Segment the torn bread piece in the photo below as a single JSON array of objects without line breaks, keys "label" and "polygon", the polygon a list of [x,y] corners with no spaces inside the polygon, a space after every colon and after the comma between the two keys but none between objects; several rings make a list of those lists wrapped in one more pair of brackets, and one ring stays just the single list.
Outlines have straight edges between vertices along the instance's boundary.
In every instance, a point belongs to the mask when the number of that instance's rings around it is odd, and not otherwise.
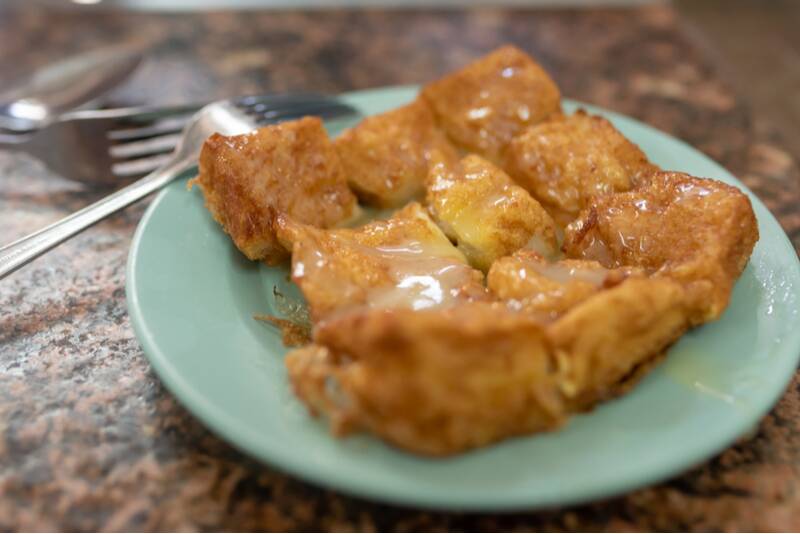
[{"label": "torn bread piece", "polygon": [[398,207],[423,196],[425,180],[432,165],[437,162],[451,163],[457,161],[458,156],[455,148],[437,126],[432,112],[424,100],[418,99],[411,104],[377,115],[369,117],[354,127],[345,131],[333,141],[351,187],[364,202],[382,208]]},{"label": "torn bread piece", "polygon": [[456,249],[419,204],[413,202],[386,220],[373,222],[356,229],[321,230],[307,225],[299,225],[279,217],[278,235],[286,247],[292,249],[292,279],[300,288],[308,303],[312,320],[317,322],[339,312],[347,312],[359,307],[380,308],[408,308],[414,310],[451,305],[458,302],[488,299],[481,272],[469,267],[462,253]]},{"label": "torn bread piece", "polygon": [[592,197],[607,193],[627,191],[646,181],[657,169],[639,148],[622,135],[609,121],[601,117],[588,114],[581,110],[572,115],[559,117],[528,128],[511,141],[505,168],[515,181],[525,188],[550,211],[560,224],[564,225],[574,220]]},{"label": "torn bread piece", "polygon": [[577,220],[567,228],[563,248],[569,257],[596,260],[608,268],[626,265],[641,267],[657,276],[667,276],[681,282],[687,290],[692,306],[693,324],[699,324],[718,318],[727,307],[734,283],[745,267],[758,237],[758,227],[749,199],[739,189],[715,180],[696,178],[683,173],[661,172],[655,174],[649,183],[633,191],[595,197]]},{"label": "torn bread piece", "polygon": [[419,454],[432,455],[453,454],[513,436],[554,429],[565,419],[554,363],[548,350],[543,327],[532,318],[511,312],[497,303],[465,303],[448,309],[410,310],[366,310],[327,322],[316,331],[315,344],[291,352],[286,360],[290,380],[295,392],[314,413],[326,416],[336,434],[357,430],[369,431],[391,443]]},{"label": "torn bread piece", "polygon": [[548,257],[558,254],[555,224],[547,212],[525,190],[518,186],[499,168],[477,155],[470,155],[461,160],[459,165],[451,167],[442,164],[435,166],[429,177],[426,201],[434,218],[447,235],[457,243],[457,247],[475,267],[485,272],[497,258],[510,254],[524,247],[531,248]]},{"label": "torn bread piece", "polygon": [[296,222],[324,228],[334,226],[352,217],[358,209],[355,197],[348,187],[340,161],[319,118],[307,117],[302,119],[261,128],[247,134],[228,137],[214,133],[204,144],[199,161],[199,174],[190,184],[199,186],[205,198],[205,204],[215,219],[230,236],[239,250],[252,260],[263,260],[270,265],[288,259],[288,251],[277,241],[274,223],[278,214],[292,218]]},{"label": "torn bread piece", "polygon": [[452,141],[467,151],[481,155],[497,164],[502,164],[506,149],[512,138],[527,127],[561,112],[559,89],[543,68],[528,55],[516,47],[508,45],[498,49],[455,72],[425,86],[422,91],[422,96],[432,107],[440,124]]},{"label": "torn bread piece", "polygon": [[647,278],[631,277],[612,288],[598,292],[571,309],[547,327],[547,338],[558,362],[560,384],[570,411],[583,411],[617,394],[637,371],[656,359],[687,330],[690,325],[685,292],[679,283],[667,278]]}]

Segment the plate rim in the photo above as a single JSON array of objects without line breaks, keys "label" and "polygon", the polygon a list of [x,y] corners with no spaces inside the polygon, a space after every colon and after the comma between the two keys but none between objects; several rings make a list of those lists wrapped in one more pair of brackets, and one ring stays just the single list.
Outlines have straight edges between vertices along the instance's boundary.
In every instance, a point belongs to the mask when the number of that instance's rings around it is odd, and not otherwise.
[{"label": "plate rim", "polygon": [[[572,491],[568,497],[561,496],[532,502],[523,495],[486,494],[478,498],[457,497],[457,501],[428,494],[420,498],[396,492],[332,471],[320,470],[272,445],[270,441],[251,429],[235,423],[229,423],[226,415],[187,381],[162,352],[146,326],[146,319],[138,299],[136,268],[141,244],[150,220],[170,191],[168,186],[159,192],[140,219],[132,240],[126,264],[126,281],[125,285],[128,314],[137,339],[147,360],[169,392],[190,414],[228,444],[243,453],[281,472],[319,486],[371,501],[416,508],[476,513],[483,512],[507,513],[558,506],[567,506],[620,495],[637,488],[655,484],[681,474],[730,447],[742,432],[694,449],[694,454],[686,455],[680,465],[660,463],[644,476],[627,476],[584,491]],[[738,186],[781,233],[776,237],[784,248],[794,256],[792,276],[800,281],[800,263],[793,245],[774,215],[749,188],[713,159],[682,140],[629,116],[594,105],[570,99],[563,99],[564,103],[600,112],[604,115],[629,121],[658,137],[665,137],[711,162],[733,178]],[[777,351],[784,366],[780,388],[775,386],[766,407],[749,412],[747,426],[756,426],[784,394],[800,361],[800,328],[786,336]],[[339,96],[355,99],[378,93],[410,91],[418,89],[416,85],[378,87],[343,93]],[[759,220],[760,226],[768,222]]]}]

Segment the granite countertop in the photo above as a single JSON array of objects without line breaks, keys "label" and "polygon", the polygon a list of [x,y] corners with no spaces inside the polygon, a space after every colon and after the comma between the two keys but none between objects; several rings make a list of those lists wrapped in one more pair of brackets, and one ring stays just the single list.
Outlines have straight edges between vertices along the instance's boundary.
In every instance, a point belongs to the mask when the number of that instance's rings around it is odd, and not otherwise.
[{"label": "granite countertop", "polygon": [[[125,263],[134,229],[148,202],[143,202],[98,225],[0,283],[0,530],[498,530],[800,530],[800,385],[796,375],[784,396],[755,432],[704,465],[667,482],[603,502],[566,509],[508,515],[434,513],[370,503],[308,485],[247,458],[209,432],[174,400],[151,370],[132,331],[125,304]],[[622,10],[540,11],[517,10],[269,12],[157,15],[29,8],[0,6],[0,71],[4,80],[70,53],[118,42],[150,44],[153,53],[147,65],[113,95],[117,102],[162,103],[206,99],[240,93],[302,89],[331,92],[425,81],[458,66],[504,42],[513,42],[538,57],[568,96],[624,112],[689,142],[728,168],[754,190],[778,218],[796,246],[800,245],[800,173],[775,132],[722,82],[712,61],[688,38],[678,15],[667,5]],[[0,242],[8,242],[73,211],[103,194],[56,176],[26,156],[0,151]]]}]

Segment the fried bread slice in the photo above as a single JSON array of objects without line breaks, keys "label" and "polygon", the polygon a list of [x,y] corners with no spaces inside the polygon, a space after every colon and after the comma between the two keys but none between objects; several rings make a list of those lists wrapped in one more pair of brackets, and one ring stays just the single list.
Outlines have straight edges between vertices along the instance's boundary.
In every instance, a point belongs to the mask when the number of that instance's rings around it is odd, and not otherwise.
[{"label": "fried bread slice", "polygon": [[616,395],[632,374],[656,358],[685,332],[690,325],[686,295],[680,284],[668,278],[648,278],[632,277],[612,288],[598,292],[571,309],[547,327],[547,337],[558,363],[560,382],[568,407],[572,411],[588,409],[601,401]]},{"label": "fried bread slice", "polygon": [[397,207],[424,195],[424,184],[430,168],[437,162],[451,163],[457,161],[458,156],[455,148],[437,126],[432,112],[424,100],[418,99],[412,103],[384,113],[366,118],[356,126],[344,132],[333,141],[351,187],[364,202],[383,208]]},{"label": "fried bread slice", "polygon": [[507,45],[434,82],[423,87],[422,96],[432,107],[441,125],[451,140],[466,151],[476,153],[498,164],[503,162],[506,149],[512,138],[528,126],[542,121],[560,112],[560,92],[555,83],[536,61],[516,47]]},{"label": "fried bread slice", "polygon": [[432,170],[429,180],[426,200],[435,220],[474,266],[485,272],[497,258],[510,254],[524,247],[530,247],[549,257],[558,253],[555,224],[543,207],[523,189],[515,184],[501,169],[477,155],[468,155],[455,168],[439,164]]},{"label": "fried bread slice", "polygon": [[204,196],[206,206],[214,218],[230,236],[239,250],[252,260],[262,260],[272,265],[288,258],[288,251],[280,245],[276,237],[275,218],[280,214],[301,223],[324,228],[334,226],[352,217],[358,208],[355,197],[348,187],[340,161],[319,118],[306,117],[301,119],[261,128],[248,134],[227,137],[215,133],[205,141],[199,160],[199,174],[189,185],[198,185]]},{"label": "fried bread slice", "polygon": [[407,307],[414,310],[451,305],[459,301],[488,299],[481,272],[470,267],[461,252],[456,249],[419,204],[413,202],[386,220],[375,221],[359,228],[324,230],[279,219],[278,235],[286,247],[292,249],[292,279],[300,288],[308,303],[312,320],[317,322],[337,312],[349,311],[357,307],[386,308]]},{"label": "fried bread slice", "polygon": [[516,435],[554,429],[564,420],[563,404],[557,383],[555,366],[547,348],[543,327],[531,317],[511,312],[501,305],[481,302],[464,304],[446,309],[412,310],[367,310],[328,322],[317,330],[315,344],[292,352],[286,358],[290,379],[295,392],[315,413],[325,415],[338,433],[354,430],[367,430],[396,445],[420,454],[437,455],[451,454]]},{"label": "fried bread slice", "polygon": [[745,267],[758,237],[758,227],[749,199],[739,189],[715,180],[696,178],[683,173],[661,172],[655,174],[649,183],[633,191],[595,197],[577,220],[566,228],[564,250],[571,257],[598,261],[606,267],[626,265],[641,267],[658,276],[667,276],[681,282],[687,290],[692,306],[693,323],[698,324],[718,318],[727,306],[734,283]]},{"label": "fried bread slice", "polygon": [[628,387],[639,369],[645,368],[686,330],[688,323],[682,286],[666,278],[631,278],[614,287],[594,294],[548,325],[530,314],[512,311],[500,302],[466,302],[446,308],[377,310],[364,308],[321,323],[315,330],[314,343],[289,353],[286,362],[293,389],[314,414],[326,416],[335,434],[366,430],[404,449],[427,455],[454,454],[513,436],[551,430],[562,424],[570,413],[584,410]]},{"label": "fried bread slice", "polygon": [[601,117],[588,114],[581,110],[570,116],[564,116],[529,127],[512,140],[509,148],[506,169],[515,181],[527,190],[549,210],[560,223],[565,224],[575,219],[580,211],[593,196],[615,192],[627,191],[644,182],[657,169],[639,148],[622,135],[609,121]]}]

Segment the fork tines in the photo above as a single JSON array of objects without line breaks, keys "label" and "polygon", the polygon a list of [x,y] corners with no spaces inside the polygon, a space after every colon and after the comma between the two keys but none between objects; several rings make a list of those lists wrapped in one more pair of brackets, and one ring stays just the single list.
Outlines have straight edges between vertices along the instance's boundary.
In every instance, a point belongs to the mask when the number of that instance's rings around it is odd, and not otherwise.
[{"label": "fork tines", "polygon": [[[112,168],[114,174],[126,178],[148,173],[162,165],[181,137],[180,132],[192,115],[184,114],[179,116],[155,117],[149,121],[137,120],[121,121],[120,127],[109,131],[108,136],[110,142],[109,153],[113,161]],[[308,115],[319,116],[324,119],[332,119],[353,114],[353,108],[333,97],[316,94],[279,94],[263,96],[249,96],[232,99],[231,103],[241,110],[259,126],[300,118]]]}]

